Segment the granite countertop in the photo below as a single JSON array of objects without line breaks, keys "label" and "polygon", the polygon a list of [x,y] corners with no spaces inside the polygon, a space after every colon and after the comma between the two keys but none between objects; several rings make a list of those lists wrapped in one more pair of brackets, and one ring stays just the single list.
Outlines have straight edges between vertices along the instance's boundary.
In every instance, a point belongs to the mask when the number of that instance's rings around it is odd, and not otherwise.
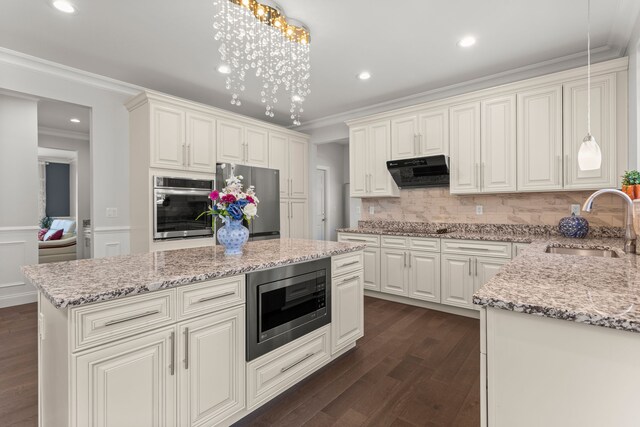
[{"label": "granite countertop", "polygon": [[443,233],[439,233],[428,231],[389,230],[369,228],[346,228],[336,230],[339,232],[359,234],[384,235],[409,237],[428,238],[456,239],[465,240],[504,241],[502,242],[525,243],[532,243],[534,236],[526,234],[511,234],[503,232],[497,232],[492,234],[487,232],[454,231]]},{"label": "granite countertop", "polygon": [[211,245],[206,247],[155,252],[122,256],[26,266],[22,268],[26,278],[57,308],[70,307],[184,285],[211,279],[234,275],[337,255],[363,249],[365,245],[296,239],[281,239],[246,243],[242,256],[224,256],[224,247]]},{"label": "granite countertop", "polygon": [[[640,333],[640,264],[638,255],[623,253],[623,239],[589,239],[541,238],[534,241],[522,254],[503,267],[492,279],[475,293],[473,299],[474,304],[611,328]],[[551,254],[545,252],[548,246],[559,246],[583,248],[611,249],[618,253],[619,258],[603,258],[586,256]]]}]

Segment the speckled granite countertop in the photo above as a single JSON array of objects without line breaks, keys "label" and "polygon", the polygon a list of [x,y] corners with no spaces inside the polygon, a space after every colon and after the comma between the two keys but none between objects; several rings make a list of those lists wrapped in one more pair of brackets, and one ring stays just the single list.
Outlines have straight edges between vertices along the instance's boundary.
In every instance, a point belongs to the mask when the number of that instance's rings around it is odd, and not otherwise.
[{"label": "speckled granite countertop", "polygon": [[[640,333],[640,259],[637,255],[623,253],[623,239],[575,239],[551,238],[547,239],[537,239],[516,258],[502,268],[500,272],[474,294],[473,300],[474,304],[589,324]],[[550,254],[545,252],[548,246],[608,249],[616,251],[620,258],[605,258],[571,255]]]},{"label": "speckled granite countertop", "polygon": [[216,278],[234,275],[337,255],[362,249],[366,246],[357,244],[293,239],[281,239],[246,243],[243,256],[225,256],[222,246],[211,246],[199,248],[165,251],[114,257],[27,266],[22,268],[27,279],[57,308],[62,308],[109,300]]}]

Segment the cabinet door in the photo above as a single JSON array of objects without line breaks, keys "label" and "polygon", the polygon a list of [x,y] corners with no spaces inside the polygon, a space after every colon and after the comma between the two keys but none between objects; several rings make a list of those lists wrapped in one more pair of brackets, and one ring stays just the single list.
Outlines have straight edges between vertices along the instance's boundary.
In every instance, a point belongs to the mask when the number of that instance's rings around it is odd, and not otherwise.
[{"label": "cabinet door", "polygon": [[472,269],[473,257],[443,254],[441,256],[441,303],[464,308],[473,308],[472,299],[474,280]]},{"label": "cabinet door", "polygon": [[279,170],[280,194],[280,198],[286,197],[290,197],[289,163],[288,140],[286,136],[273,133],[269,135],[269,168]]},{"label": "cabinet door", "polygon": [[443,154],[448,155],[449,151],[449,111],[445,108],[426,111],[418,115],[419,132],[418,145],[418,156],[429,156]]},{"label": "cabinet door", "polygon": [[365,127],[350,128],[349,152],[350,174],[350,193],[351,197],[361,197],[365,196],[368,190],[368,152],[367,141],[368,129]]},{"label": "cabinet door", "polygon": [[484,100],[481,104],[481,144],[480,187],[483,192],[516,192],[516,180],[516,95],[510,95]]},{"label": "cabinet door", "polygon": [[[490,280],[493,276],[499,272],[502,267],[510,261],[509,259],[501,259],[482,257],[477,257],[473,260],[475,264],[474,269],[474,274],[475,274],[473,291],[474,293]],[[473,307],[479,310],[480,306],[473,305]]]},{"label": "cabinet door", "polygon": [[280,200],[280,234],[281,238],[290,238],[290,205],[288,200]]},{"label": "cabinet door", "polygon": [[381,263],[381,291],[387,293],[406,296],[410,293],[408,291],[407,253],[403,250],[382,248],[380,257]]},{"label": "cabinet door", "polygon": [[224,163],[243,164],[245,156],[244,139],[244,128],[241,124],[234,122],[218,121],[217,130],[217,162]]},{"label": "cabinet door", "polygon": [[409,252],[410,257],[409,268],[409,297],[424,300],[440,303],[440,254],[416,251]]},{"label": "cabinet door", "polygon": [[295,198],[308,198],[308,177],[309,171],[308,164],[309,160],[308,143],[305,141],[300,139],[290,138],[289,145],[289,160],[290,182],[289,186],[291,190],[290,197]]},{"label": "cabinet door", "polygon": [[182,426],[216,425],[245,407],[245,310],[242,306],[180,324],[179,330],[179,357],[177,358],[180,388],[178,417]]},{"label": "cabinet door", "polygon": [[364,260],[364,274],[363,278],[364,284],[364,288],[369,290],[380,291],[380,248],[367,248],[363,250]]},{"label": "cabinet door", "polygon": [[288,237],[303,239],[307,237],[307,228],[308,204],[306,200],[298,200],[292,199],[288,201],[290,206],[289,230],[290,236]]},{"label": "cabinet door", "polygon": [[480,102],[475,102],[450,108],[450,126],[451,178],[450,190],[452,194],[476,193],[480,192],[479,174],[480,158]]},{"label": "cabinet door", "polygon": [[244,163],[251,166],[262,167],[268,167],[269,160],[268,139],[268,133],[266,130],[259,128],[247,127],[245,130],[245,138],[246,150]]},{"label": "cabinet door", "polygon": [[391,121],[391,160],[396,160],[415,157],[418,155],[418,120],[416,115],[413,115],[396,119]]},{"label": "cabinet door", "polygon": [[356,274],[351,274],[333,279],[331,300],[332,306],[331,332],[332,342],[332,354],[343,348],[353,343],[364,335],[363,312],[363,273],[361,271]]},{"label": "cabinet door", "polygon": [[537,191],[562,189],[563,184],[562,173],[562,86],[559,85],[517,93],[517,137],[518,191]]},{"label": "cabinet door", "polygon": [[185,131],[185,112],[181,109],[162,104],[152,103],[150,108],[151,110],[151,157],[150,162],[152,167],[176,169],[183,169],[186,163],[185,152],[186,152]]},{"label": "cabinet door", "polygon": [[581,171],[578,165],[578,152],[583,140],[587,133],[587,86],[586,79],[568,83],[564,85],[564,162],[565,174],[564,189],[581,189],[590,190],[617,186],[616,159],[616,74],[592,77],[591,84],[591,123],[592,133],[600,147],[602,154],[602,161],[601,168],[597,170]]},{"label": "cabinet door", "polygon": [[93,426],[97,427],[172,426],[176,425],[176,380],[175,339],[175,327],[171,326],[152,333],[104,345],[72,356],[73,381],[71,394],[72,422],[73,427]]},{"label": "cabinet door", "polygon": [[386,121],[370,126],[369,137],[369,160],[368,164],[369,180],[369,195],[379,197],[396,195],[399,191],[391,176],[388,171],[386,163],[390,158],[391,145],[390,144],[390,122]]},{"label": "cabinet door", "polygon": [[215,152],[216,148],[215,135],[215,117],[207,115],[189,112],[186,115],[186,132],[187,154],[187,166],[189,170],[204,172],[214,174],[216,160]]}]

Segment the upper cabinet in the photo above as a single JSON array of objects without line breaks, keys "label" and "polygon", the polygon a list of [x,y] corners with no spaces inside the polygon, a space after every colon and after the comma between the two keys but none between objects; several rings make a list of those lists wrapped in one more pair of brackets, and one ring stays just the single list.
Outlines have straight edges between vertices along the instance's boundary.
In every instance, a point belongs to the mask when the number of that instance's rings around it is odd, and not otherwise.
[{"label": "upper cabinet", "polygon": [[563,186],[562,173],[563,169],[562,156],[562,85],[554,85],[554,86],[539,88],[521,92],[517,94],[517,157],[518,191],[548,191],[561,190]]},{"label": "upper cabinet", "polygon": [[269,158],[268,155],[268,131],[262,128],[246,125],[240,122],[233,121],[219,120],[218,124],[217,141],[217,154],[219,163],[230,163],[262,167],[268,167]]},{"label": "upper cabinet", "polygon": [[564,112],[563,116],[564,132],[564,158],[565,170],[564,189],[581,190],[608,187],[616,187],[619,175],[616,171],[616,74],[601,75],[591,78],[591,127],[592,133],[600,147],[602,154],[602,160],[601,169],[589,171],[581,171],[578,166],[578,152],[584,138],[587,134],[587,79],[569,82],[564,85]]},{"label": "upper cabinet", "polygon": [[350,128],[350,185],[351,197],[391,197],[399,195],[399,190],[387,169],[386,163],[390,158],[391,151],[390,136],[390,121],[382,121],[360,127]]},{"label": "upper cabinet", "polygon": [[309,152],[308,144],[306,140],[277,133],[270,133],[269,140],[268,168],[280,170],[280,198],[308,198]]},{"label": "upper cabinet", "polygon": [[503,192],[516,192],[516,95],[508,95],[482,100],[481,105],[481,139],[480,187],[482,191],[494,193]]},{"label": "upper cabinet", "polygon": [[451,154],[450,167],[451,194],[479,193],[481,189],[480,184],[480,102],[473,102],[456,106],[450,109],[450,150]]},{"label": "upper cabinet", "polygon": [[428,156],[442,154],[448,154],[449,138],[448,134],[449,130],[449,113],[448,108],[438,108],[436,109],[426,110],[419,113],[397,118],[391,121],[391,160],[398,160],[407,158]]},{"label": "upper cabinet", "polygon": [[150,122],[151,156],[150,163],[151,167],[186,170],[200,172],[211,172],[215,170],[215,130],[216,122],[213,116],[188,110],[159,102],[152,102],[150,106]]}]

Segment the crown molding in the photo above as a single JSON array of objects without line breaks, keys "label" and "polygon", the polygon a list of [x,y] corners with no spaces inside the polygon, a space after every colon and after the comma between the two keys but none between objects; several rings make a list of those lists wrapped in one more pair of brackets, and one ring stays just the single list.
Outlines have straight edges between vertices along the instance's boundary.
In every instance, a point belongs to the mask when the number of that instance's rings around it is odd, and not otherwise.
[{"label": "crown molding", "polygon": [[607,43],[610,48],[618,52],[618,56],[624,56],[628,54],[627,50],[636,24],[640,18],[640,2],[636,0],[622,0],[619,5],[612,23]]},{"label": "crown molding", "polygon": [[90,141],[90,136],[88,133],[73,131],[59,129],[41,126],[38,126],[38,134],[41,135],[71,139],[85,141]]},{"label": "crown molding", "polygon": [[98,88],[125,94],[132,96],[145,89],[141,87],[82,70],[29,55],[16,51],[0,47],[0,62],[14,65],[63,78],[83,83]]}]

